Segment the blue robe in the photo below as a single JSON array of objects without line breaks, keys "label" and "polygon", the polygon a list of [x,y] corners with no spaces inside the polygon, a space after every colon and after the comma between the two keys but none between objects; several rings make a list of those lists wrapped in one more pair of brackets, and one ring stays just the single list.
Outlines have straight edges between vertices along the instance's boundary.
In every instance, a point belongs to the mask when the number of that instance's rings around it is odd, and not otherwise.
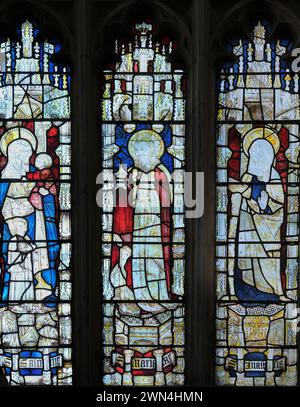
[{"label": "blue robe", "polygon": [[[49,194],[43,197],[43,203],[45,222],[45,226],[48,250],[49,268],[42,271],[41,274],[43,279],[51,286],[53,293],[50,297],[45,298],[42,302],[46,302],[48,306],[55,307],[55,303],[57,299],[54,294],[55,289],[57,282],[56,267],[57,269],[57,260],[59,255],[60,245],[58,241],[59,237],[55,217],[56,212],[55,203],[55,196]],[[9,289],[10,275],[7,268],[8,250],[8,245],[9,241],[12,237],[7,224],[4,221],[2,233],[1,249],[4,265],[4,275],[2,279],[2,296],[1,294],[2,301],[8,301],[9,295]],[[36,217],[35,212],[25,217],[28,223],[28,230],[27,234],[33,242],[35,239],[35,233]],[[2,211],[3,204],[5,200],[10,184],[9,182],[0,182],[0,210]],[[6,304],[0,303],[0,307]]]}]

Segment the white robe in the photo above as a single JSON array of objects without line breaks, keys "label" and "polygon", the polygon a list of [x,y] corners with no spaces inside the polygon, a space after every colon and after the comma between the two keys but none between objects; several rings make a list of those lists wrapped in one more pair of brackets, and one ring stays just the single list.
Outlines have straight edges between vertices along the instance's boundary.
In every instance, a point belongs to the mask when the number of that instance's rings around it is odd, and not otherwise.
[{"label": "white robe", "polygon": [[[280,251],[281,247],[281,228],[284,218],[284,197],[283,188],[278,173],[273,169],[272,173],[273,177],[266,186],[266,191],[269,195],[268,206],[270,213],[265,213],[259,206],[256,200],[251,198],[251,185],[244,187],[242,194],[242,201],[240,210],[238,236],[238,247],[237,251],[238,267],[242,272],[242,278],[244,282],[254,287],[263,292],[279,295],[283,295],[281,279]],[[251,182],[252,176],[246,173],[242,181]]]}]

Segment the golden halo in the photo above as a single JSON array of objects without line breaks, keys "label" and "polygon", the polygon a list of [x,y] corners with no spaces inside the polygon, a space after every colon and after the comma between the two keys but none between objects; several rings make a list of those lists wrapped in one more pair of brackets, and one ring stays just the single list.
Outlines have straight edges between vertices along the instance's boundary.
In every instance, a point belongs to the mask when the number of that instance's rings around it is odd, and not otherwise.
[{"label": "golden halo", "polygon": [[[142,130],[138,131],[131,136],[128,143],[128,150],[131,157],[134,157],[136,148],[135,149],[135,144],[142,141],[145,142],[154,143],[158,143],[159,148],[158,152],[158,156],[159,158],[163,155],[164,151],[164,143],[160,135],[156,132],[152,130],[144,129],[146,130]],[[150,150],[149,153],[150,155]]]},{"label": "golden halo", "polygon": [[11,128],[6,131],[2,136],[0,142],[0,149],[2,153],[6,156],[7,156],[7,150],[10,143],[17,139],[22,139],[27,140],[31,145],[34,152],[35,150],[37,145],[37,141],[33,133],[27,129],[23,128],[15,127],[16,128]]},{"label": "golden halo", "polygon": [[253,142],[257,139],[266,139],[272,145],[275,155],[276,155],[280,147],[280,142],[278,137],[274,129],[259,127],[261,128],[256,128],[252,129],[246,133],[243,139],[243,150],[247,157],[248,155],[249,157],[249,149]]}]

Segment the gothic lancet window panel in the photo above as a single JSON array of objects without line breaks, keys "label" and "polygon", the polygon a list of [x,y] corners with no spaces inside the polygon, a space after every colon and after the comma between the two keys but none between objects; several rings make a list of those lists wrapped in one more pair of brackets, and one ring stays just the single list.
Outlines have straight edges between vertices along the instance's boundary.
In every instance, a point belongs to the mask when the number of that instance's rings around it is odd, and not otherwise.
[{"label": "gothic lancet window panel", "polygon": [[14,43],[9,39],[0,44],[0,224],[1,231],[0,252],[0,364],[10,385],[67,385],[72,383],[71,350],[71,324],[70,305],[71,295],[70,258],[71,254],[70,197],[70,140],[71,134],[69,88],[70,84],[69,69],[51,61],[52,56],[59,51],[61,45],[38,41],[39,29],[29,21],[25,21],[17,31],[18,41]]},{"label": "gothic lancet window panel", "polygon": [[[102,207],[102,231],[103,331],[104,384],[109,385],[180,385],[184,383],[184,255],[185,251],[183,181],[185,141],[185,103],[183,71],[174,68],[169,59],[172,49],[172,42],[168,40],[152,44],[152,25],[146,22],[134,26],[135,42],[115,45],[119,60],[111,69],[104,71],[104,84],[101,108],[102,112],[102,169],[105,182]],[[114,182],[119,187],[118,194],[114,194],[112,189]]]},{"label": "gothic lancet window panel", "polygon": [[219,79],[219,105],[217,123],[217,181],[216,262],[217,312],[216,316],[217,336],[216,379],[219,385],[295,385],[297,381],[297,359],[296,326],[298,293],[299,200],[299,76],[291,73],[284,55],[292,45],[287,41],[268,42],[270,25],[258,22],[252,33],[250,42],[240,40],[232,46],[232,51],[237,59],[236,63],[224,67]]}]

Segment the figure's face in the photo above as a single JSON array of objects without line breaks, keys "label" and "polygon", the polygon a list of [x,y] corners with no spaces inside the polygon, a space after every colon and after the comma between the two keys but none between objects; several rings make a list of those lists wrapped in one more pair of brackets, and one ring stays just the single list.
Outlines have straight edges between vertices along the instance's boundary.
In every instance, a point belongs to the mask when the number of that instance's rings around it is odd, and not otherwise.
[{"label": "figure's face", "polygon": [[135,165],[135,167],[140,169],[145,172],[148,172],[152,170],[158,165],[160,161],[160,157],[158,154],[158,149],[156,145],[157,143],[149,141],[150,142],[136,142],[135,149],[135,156],[133,157]]},{"label": "figure's face", "polygon": [[162,155],[163,151],[163,142],[158,134],[155,135],[151,132],[144,131],[140,133],[140,137],[136,137],[130,140],[129,150],[132,158],[134,162],[134,166],[139,169],[146,173],[154,169],[160,163],[160,159]]},{"label": "figure's face", "polygon": [[137,142],[135,148],[136,148],[135,153],[136,151],[136,156],[137,160],[143,163],[146,162],[149,155],[149,148],[151,143],[142,141],[141,142]]},{"label": "figure's face", "polygon": [[26,140],[22,139],[18,139],[14,141],[8,146],[8,162],[13,163],[15,168],[16,167],[22,167],[24,164],[28,164],[31,156],[33,152],[32,149],[31,144]]},{"label": "figure's face", "polygon": [[252,144],[249,149],[249,158],[248,171],[252,174],[262,178],[267,181],[269,180],[270,174],[274,159],[275,155],[273,148],[270,142],[264,139],[256,139]]}]

